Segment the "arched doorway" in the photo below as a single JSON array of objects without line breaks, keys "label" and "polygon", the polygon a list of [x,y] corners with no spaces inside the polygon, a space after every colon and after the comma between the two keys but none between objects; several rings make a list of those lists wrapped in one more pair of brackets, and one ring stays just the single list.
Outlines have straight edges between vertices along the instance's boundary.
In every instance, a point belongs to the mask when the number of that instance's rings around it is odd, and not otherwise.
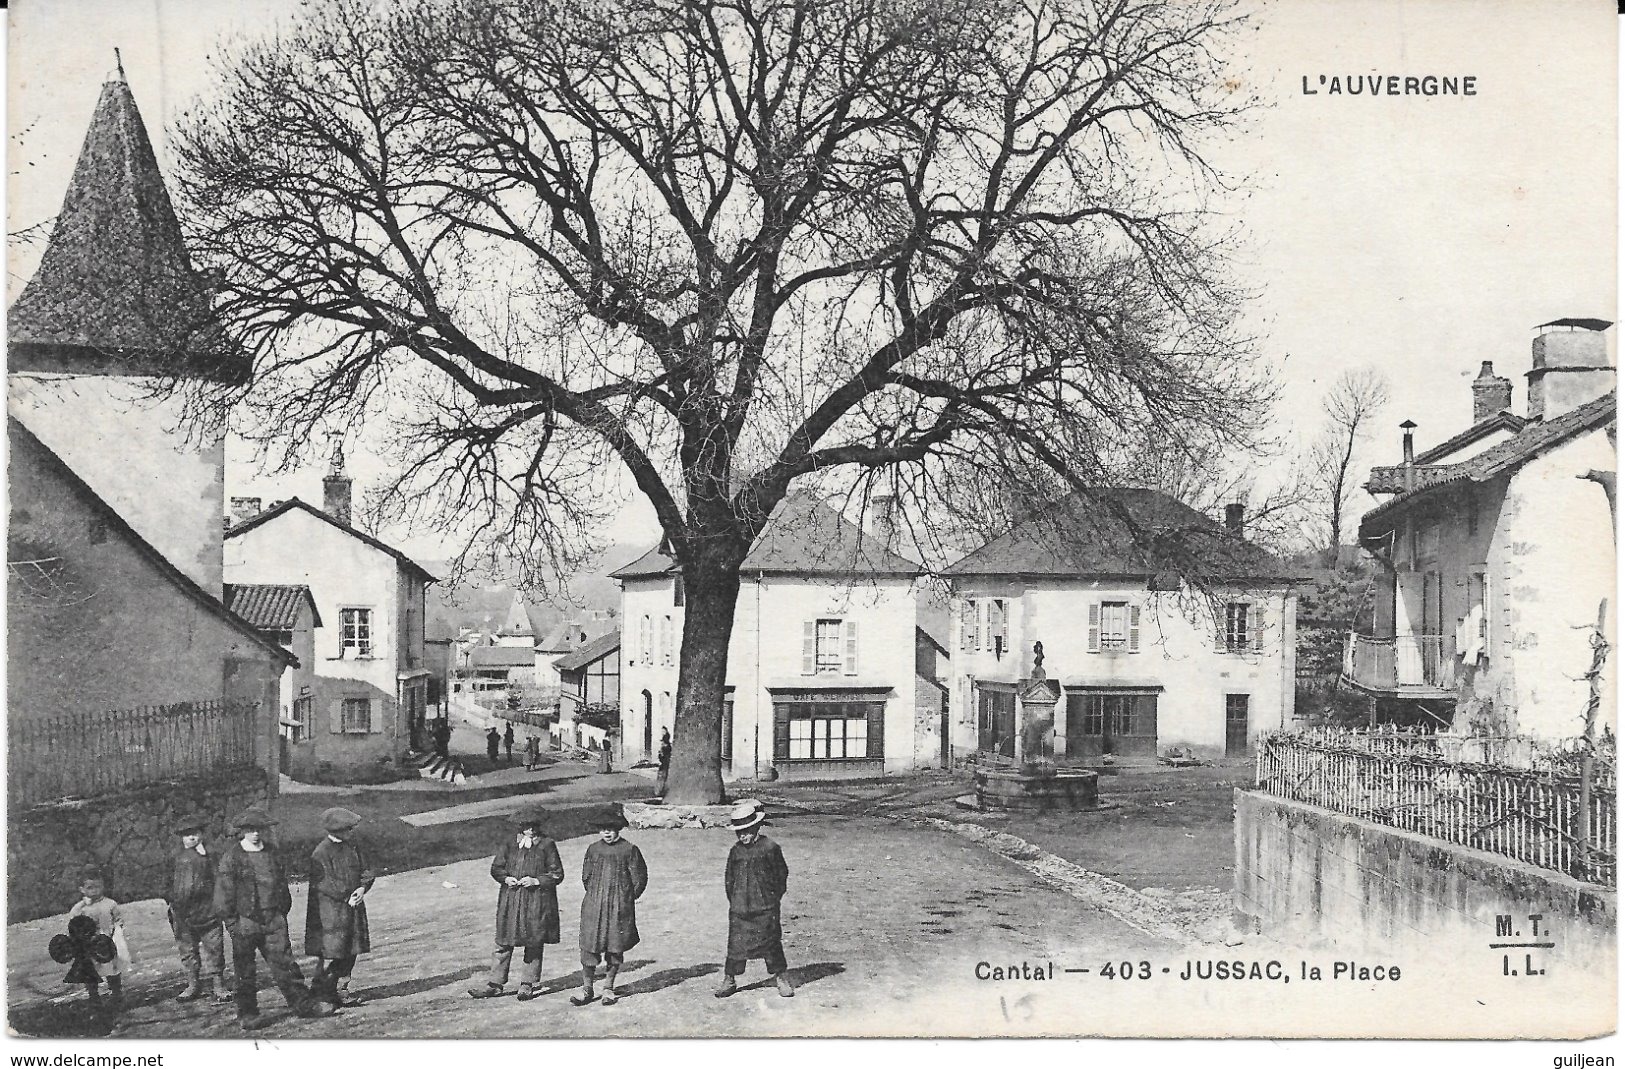
[{"label": "arched doorway", "polygon": [[642,733],[643,751],[643,759],[648,760],[653,760],[653,697],[649,691],[645,690],[642,693],[643,705],[643,729]]}]

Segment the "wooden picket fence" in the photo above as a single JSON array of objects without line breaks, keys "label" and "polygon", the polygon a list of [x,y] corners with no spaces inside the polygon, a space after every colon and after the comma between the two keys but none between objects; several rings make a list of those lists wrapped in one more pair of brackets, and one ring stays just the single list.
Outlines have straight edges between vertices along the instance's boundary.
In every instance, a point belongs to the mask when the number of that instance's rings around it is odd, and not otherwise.
[{"label": "wooden picket fence", "polygon": [[1583,847],[1580,841],[1580,784],[1577,749],[1530,744],[1528,765],[1483,763],[1468,737],[1320,731],[1268,733],[1257,746],[1257,786],[1269,794],[1495,854],[1611,887],[1616,881],[1616,788],[1611,746],[1599,747],[1589,798],[1590,817]]},{"label": "wooden picket fence", "polygon": [[101,796],[151,784],[253,764],[257,706],[251,702],[212,700],[62,715],[41,719],[13,721],[8,732],[8,792],[11,804],[31,805],[63,799]]}]

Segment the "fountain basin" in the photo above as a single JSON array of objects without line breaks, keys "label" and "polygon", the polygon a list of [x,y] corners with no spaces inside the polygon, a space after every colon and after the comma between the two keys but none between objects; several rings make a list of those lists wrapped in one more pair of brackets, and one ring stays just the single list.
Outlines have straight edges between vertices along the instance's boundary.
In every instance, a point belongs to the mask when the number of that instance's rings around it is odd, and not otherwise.
[{"label": "fountain basin", "polygon": [[978,769],[973,774],[976,802],[981,809],[1036,811],[1082,811],[1100,808],[1097,773],[1091,771],[1074,769],[1023,769],[1014,770]]}]

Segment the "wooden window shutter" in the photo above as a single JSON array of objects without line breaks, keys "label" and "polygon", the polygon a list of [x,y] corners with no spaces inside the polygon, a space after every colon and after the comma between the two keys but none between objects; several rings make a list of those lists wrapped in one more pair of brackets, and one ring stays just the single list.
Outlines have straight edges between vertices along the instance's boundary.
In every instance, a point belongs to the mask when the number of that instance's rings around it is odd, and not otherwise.
[{"label": "wooden window shutter", "polygon": [[383,722],[385,701],[381,700],[369,700],[367,705],[368,711],[368,733],[377,733],[382,732],[386,729]]},{"label": "wooden window shutter", "polygon": [[803,627],[802,675],[810,676],[816,673],[816,620],[805,620]]},{"label": "wooden window shutter", "polygon": [[993,645],[991,630],[991,599],[979,599],[977,603],[978,609],[978,647],[982,649],[991,649]]},{"label": "wooden window shutter", "polygon": [[1130,652],[1138,652],[1140,645],[1140,606],[1131,604],[1128,608],[1128,648]]},{"label": "wooden window shutter", "polygon": [[344,702],[343,698],[336,698],[330,704],[330,732],[335,733],[343,733],[343,714]]},{"label": "wooden window shutter", "polygon": [[959,649],[964,650],[973,649],[973,620],[974,602],[968,599],[964,599],[959,603],[957,617],[959,628]]},{"label": "wooden window shutter", "polygon": [[773,756],[775,761],[783,761],[788,758],[789,744],[789,705],[782,703],[775,703],[773,707],[774,712],[773,745]]},{"label": "wooden window shutter", "polygon": [[1101,612],[1100,603],[1091,601],[1088,607],[1088,653],[1100,653],[1100,620]]},{"label": "wooden window shutter", "polygon": [[1264,620],[1263,606],[1255,603],[1248,606],[1249,627],[1249,637],[1252,650],[1257,651],[1262,649],[1262,635]]},{"label": "wooden window shutter", "polygon": [[844,674],[851,676],[858,673],[858,625],[856,620],[849,619],[844,622]]},{"label": "wooden window shutter", "polygon": [[884,722],[886,705],[882,702],[866,703],[867,711],[867,758],[883,758]]}]

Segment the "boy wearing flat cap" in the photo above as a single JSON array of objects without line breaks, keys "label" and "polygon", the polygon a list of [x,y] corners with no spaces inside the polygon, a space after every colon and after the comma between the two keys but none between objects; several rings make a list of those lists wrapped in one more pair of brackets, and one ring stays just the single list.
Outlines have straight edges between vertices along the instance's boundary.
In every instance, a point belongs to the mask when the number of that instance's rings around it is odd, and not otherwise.
[{"label": "boy wearing flat cap", "polygon": [[349,987],[357,956],[370,951],[370,937],[365,897],[376,879],[351,833],[364,819],[350,810],[338,807],[325,810],[320,817],[326,836],[313,850],[310,861],[305,936],[305,953],[318,959],[318,968],[311,987],[317,995],[341,1007],[361,1005],[361,1000],[350,994]]},{"label": "boy wearing flat cap", "polygon": [[556,845],[542,833],[542,812],[538,810],[517,814],[509,820],[515,834],[505,839],[492,859],[491,874],[500,887],[497,906],[495,947],[491,972],[485,986],[469,990],[474,998],[501,996],[507,981],[514,948],[524,948],[518,999],[526,1002],[536,997],[535,986],[540,982],[544,945],[561,941],[556,887],[562,882],[564,873]]},{"label": "boy wearing flat cap", "polygon": [[291,899],[285,870],[266,834],[277,822],[260,808],[251,807],[233,819],[232,825],[238,841],[220,860],[215,883],[215,910],[231,934],[233,961],[236,977],[235,1001],[239,1023],[244,1031],[255,1031],[271,1022],[259,1015],[255,951],[265,958],[274,982],[291,1008],[300,1017],[327,1017],[337,1010],[333,1004],[316,999],[308,988],[292,951],[287,922]]},{"label": "boy wearing flat cap", "polygon": [[191,1002],[203,996],[202,980],[208,979],[215,1001],[224,1003],[232,1000],[224,982],[224,928],[215,911],[216,856],[204,844],[203,832],[206,821],[199,814],[188,814],[176,821],[173,830],[179,837],[179,847],[172,855],[168,882],[164,897],[168,908],[168,917],[187,979],[186,987],[175,997],[178,1002]]},{"label": "boy wearing flat cap", "polygon": [[571,1004],[582,1007],[594,1001],[594,978],[600,958],[606,963],[606,976],[601,1002],[607,1006],[618,1002],[615,981],[625,954],[639,942],[634,905],[648,884],[647,868],[640,850],[621,836],[628,822],[616,807],[598,822],[600,840],[587,846],[583,861],[582,877],[584,888],[579,929],[583,982],[581,994],[570,998]]},{"label": "boy wearing flat cap", "polygon": [[775,977],[779,995],[792,998],[795,990],[787,972],[780,917],[780,902],[787,889],[788,870],[780,846],[760,833],[767,814],[760,801],[743,800],[729,814],[737,839],[730,851],[725,872],[725,888],[729,903],[729,937],[722,984],[714,994],[723,999],[737,992],[736,978],[744,973],[748,959],[763,958],[768,972]]}]

